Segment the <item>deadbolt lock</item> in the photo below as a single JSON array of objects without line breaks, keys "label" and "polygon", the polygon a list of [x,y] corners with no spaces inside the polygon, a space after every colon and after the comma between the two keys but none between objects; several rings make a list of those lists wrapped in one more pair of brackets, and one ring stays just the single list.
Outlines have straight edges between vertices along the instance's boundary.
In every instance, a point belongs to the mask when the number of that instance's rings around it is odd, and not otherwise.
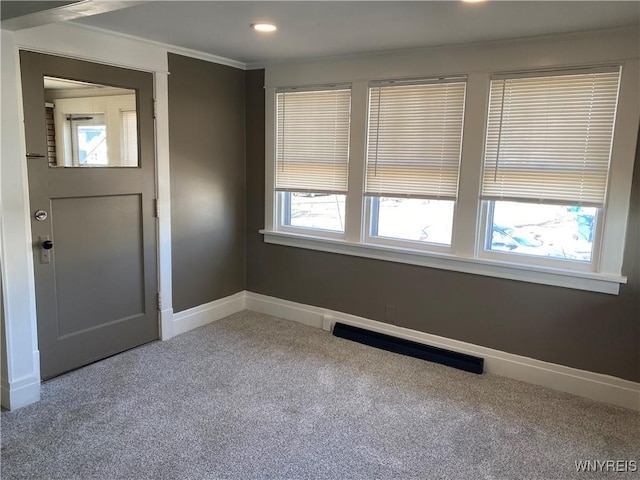
[{"label": "deadbolt lock", "polygon": [[46,211],[42,210],[39,210],[35,212],[34,217],[37,221],[43,221],[47,219],[48,215]]}]

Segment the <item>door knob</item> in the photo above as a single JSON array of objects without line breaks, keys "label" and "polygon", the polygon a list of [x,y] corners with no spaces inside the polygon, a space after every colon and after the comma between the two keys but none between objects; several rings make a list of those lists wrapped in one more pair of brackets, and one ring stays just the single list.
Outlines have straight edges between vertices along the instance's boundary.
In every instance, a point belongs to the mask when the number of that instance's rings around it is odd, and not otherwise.
[{"label": "door knob", "polygon": [[41,244],[41,245],[43,249],[48,250],[52,249],[53,245],[53,242],[50,240],[44,240]]}]

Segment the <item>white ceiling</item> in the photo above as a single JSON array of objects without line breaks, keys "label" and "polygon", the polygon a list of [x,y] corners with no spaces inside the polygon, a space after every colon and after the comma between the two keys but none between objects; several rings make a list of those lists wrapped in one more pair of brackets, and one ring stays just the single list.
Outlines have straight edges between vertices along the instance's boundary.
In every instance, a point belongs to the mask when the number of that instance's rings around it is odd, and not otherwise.
[{"label": "white ceiling", "polygon": [[[640,2],[634,1],[492,1],[481,3],[466,3],[455,1],[344,1],[340,2],[320,1],[240,1],[228,2],[206,1],[151,1],[114,11],[77,19],[79,23],[228,58],[253,66],[304,58],[330,56],[524,37],[640,24]],[[260,35],[248,26],[259,21],[271,21],[279,27],[276,33]]]},{"label": "white ceiling", "polygon": [[1,0],[0,5],[0,14],[2,29],[13,30],[19,30],[39,26],[49,23],[62,22],[106,12],[130,7],[142,3],[148,0],[79,0],[63,1]]},{"label": "white ceiling", "polygon": [[50,9],[59,7],[74,3],[74,0],[58,1],[37,1],[33,0],[27,1],[3,1],[0,2],[0,15],[2,20],[14,18],[38,12],[46,9]]}]

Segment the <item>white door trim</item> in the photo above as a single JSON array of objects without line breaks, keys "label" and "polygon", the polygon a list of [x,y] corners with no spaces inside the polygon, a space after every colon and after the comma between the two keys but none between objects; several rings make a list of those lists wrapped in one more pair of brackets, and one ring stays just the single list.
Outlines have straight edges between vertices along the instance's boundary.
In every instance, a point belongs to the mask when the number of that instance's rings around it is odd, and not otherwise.
[{"label": "white door trim", "polygon": [[159,317],[161,339],[165,340],[173,336],[173,321],[171,275],[171,239],[168,95],[168,61],[166,48],[144,43],[103,32],[92,31],[56,24],[13,32],[2,30],[2,145],[2,189],[1,204],[4,212],[0,219],[0,234],[2,257],[3,316],[5,325],[1,386],[3,408],[15,409],[39,400],[40,374],[31,237],[25,143],[19,61],[19,49],[28,50],[146,71],[153,73],[156,104],[156,184],[160,213],[158,224],[158,283],[162,301]]},{"label": "white door trim", "polygon": [[2,352],[1,401],[4,408],[13,409],[38,401],[40,397],[40,369],[37,333],[35,298],[35,285],[32,254],[26,157],[19,61],[13,33],[2,30],[1,49],[1,84],[2,105],[1,114],[2,128],[0,183],[0,234],[2,287],[3,345]]}]

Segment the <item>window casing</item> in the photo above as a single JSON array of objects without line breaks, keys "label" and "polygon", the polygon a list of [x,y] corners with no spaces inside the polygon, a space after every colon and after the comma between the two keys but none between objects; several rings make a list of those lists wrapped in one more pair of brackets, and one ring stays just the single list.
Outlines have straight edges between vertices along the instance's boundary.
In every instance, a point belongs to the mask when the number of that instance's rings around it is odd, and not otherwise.
[{"label": "window casing", "polygon": [[[483,220],[479,251],[481,255],[496,258],[518,255],[518,261],[579,270],[597,271],[608,180],[620,79],[620,66],[574,71],[493,76],[491,81],[481,193]],[[512,240],[508,248],[496,248],[495,236]],[[497,223],[493,221],[495,210],[500,210],[502,219]],[[536,236],[539,244],[527,240],[527,236]]]},{"label": "window casing", "polygon": [[455,204],[457,197],[463,123],[466,78],[436,79],[406,82],[372,82],[369,88],[369,109],[365,183],[366,223],[365,241],[400,246],[405,243],[410,247],[449,251],[451,244]]},{"label": "window casing", "polygon": [[334,87],[317,89],[292,89],[277,91],[276,96],[276,153],[275,184],[278,226],[282,229],[307,234],[318,232],[325,236],[340,237],[344,232],[344,199],[347,192],[351,103],[351,88]]},{"label": "window casing", "polygon": [[[494,217],[493,212],[505,209],[490,202],[513,201],[509,198],[498,200],[482,198],[485,143],[491,81],[497,78],[489,73],[475,73],[468,76],[465,96],[464,131],[460,168],[459,190],[454,212],[451,246],[383,235],[371,229],[372,204],[382,198],[366,195],[366,161],[368,152],[370,88],[377,86],[373,81],[354,80],[351,87],[353,92],[348,193],[346,199],[345,235],[334,235],[319,231],[290,232],[268,218],[277,211],[276,192],[270,189],[270,162],[267,154],[267,185],[265,242],[274,243],[457,271],[616,294],[620,283],[627,283],[620,271],[622,258],[620,245],[628,206],[624,188],[620,190],[622,172],[629,171],[634,162],[629,154],[636,145],[633,125],[637,123],[638,110],[632,103],[639,96],[630,88],[637,76],[633,68],[623,71],[620,90],[622,99],[614,120],[615,140],[609,175],[612,190],[606,192],[606,202],[600,207],[588,203],[554,199],[540,202],[549,206],[564,205],[563,213],[575,223],[573,235],[582,239],[590,227],[591,257],[587,261],[588,253],[578,248],[575,259],[565,252],[559,255],[555,251],[549,256],[536,255],[526,232],[510,232],[524,243],[514,251],[486,248],[491,242],[491,228],[486,227]],[[584,73],[584,68],[572,72],[562,69],[552,72],[531,72],[523,76],[555,76]],[[605,66],[605,72],[617,70]],[[575,211],[575,206],[581,207],[584,211]],[[275,89],[266,90],[275,96]]]}]

